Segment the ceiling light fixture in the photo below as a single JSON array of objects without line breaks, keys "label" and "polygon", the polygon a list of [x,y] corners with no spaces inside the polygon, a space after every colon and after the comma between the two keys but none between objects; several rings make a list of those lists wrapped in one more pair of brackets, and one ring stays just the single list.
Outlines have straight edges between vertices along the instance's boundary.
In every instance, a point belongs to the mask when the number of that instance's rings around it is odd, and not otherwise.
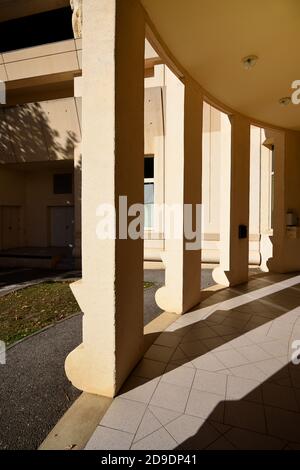
[{"label": "ceiling light fixture", "polygon": [[279,104],[282,106],[288,106],[291,102],[291,98],[289,97],[284,97],[279,100]]},{"label": "ceiling light fixture", "polygon": [[249,55],[251,56],[244,57],[242,60],[243,66],[245,70],[249,70],[255,66],[258,60],[258,57],[255,55]]}]

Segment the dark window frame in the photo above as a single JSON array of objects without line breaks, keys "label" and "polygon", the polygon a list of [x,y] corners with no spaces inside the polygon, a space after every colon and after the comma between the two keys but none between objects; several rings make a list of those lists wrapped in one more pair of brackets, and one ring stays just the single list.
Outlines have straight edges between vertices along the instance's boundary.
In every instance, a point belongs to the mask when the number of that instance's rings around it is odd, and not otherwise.
[{"label": "dark window frame", "polygon": [[71,173],[57,173],[53,174],[53,194],[57,195],[68,194],[73,194],[73,174]]},{"label": "dark window frame", "polygon": [[72,12],[70,7],[66,7],[14,19],[0,23],[0,53],[4,53],[16,50],[38,46],[45,44],[58,42],[74,38],[72,27]]}]

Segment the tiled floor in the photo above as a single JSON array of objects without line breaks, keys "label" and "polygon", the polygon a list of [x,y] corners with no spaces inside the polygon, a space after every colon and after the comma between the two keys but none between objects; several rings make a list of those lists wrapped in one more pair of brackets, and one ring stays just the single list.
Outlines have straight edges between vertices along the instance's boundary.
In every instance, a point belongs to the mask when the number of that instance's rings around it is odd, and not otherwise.
[{"label": "tiled floor", "polygon": [[86,449],[146,449],[151,450],[192,449],[300,449],[300,366],[292,364],[293,340],[300,340],[300,276],[268,275],[253,279],[247,285],[215,292],[203,301],[200,308],[179,318],[159,337],[133,372],[117,398],[113,402],[88,444]]}]

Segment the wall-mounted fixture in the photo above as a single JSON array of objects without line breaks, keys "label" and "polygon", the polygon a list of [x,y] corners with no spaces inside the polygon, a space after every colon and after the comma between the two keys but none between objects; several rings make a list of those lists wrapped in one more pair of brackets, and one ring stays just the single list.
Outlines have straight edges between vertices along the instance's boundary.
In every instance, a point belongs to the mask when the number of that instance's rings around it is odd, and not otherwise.
[{"label": "wall-mounted fixture", "polygon": [[255,55],[251,55],[244,57],[242,60],[243,66],[245,70],[249,70],[255,66],[258,60],[258,57]]},{"label": "wall-mounted fixture", "polygon": [[292,227],[287,226],[286,229],[286,237],[289,239],[296,239],[300,238],[300,228],[296,226],[290,226]]},{"label": "wall-mounted fixture", "polygon": [[289,97],[284,97],[279,100],[279,104],[282,106],[288,106],[291,102],[291,98]]},{"label": "wall-mounted fixture", "polygon": [[289,209],[286,214],[286,237],[290,239],[295,239],[300,238],[300,227],[298,226],[299,222],[299,219],[297,215],[294,211]]},{"label": "wall-mounted fixture", "polygon": [[239,239],[247,239],[248,237],[248,229],[247,225],[241,225],[243,224],[239,225],[239,232],[238,230]]},{"label": "wall-mounted fixture", "polygon": [[295,214],[292,210],[288,210],[286,214],[286,225],[287,227],[291,227],[298,226],[298,218],[297,214]]}]

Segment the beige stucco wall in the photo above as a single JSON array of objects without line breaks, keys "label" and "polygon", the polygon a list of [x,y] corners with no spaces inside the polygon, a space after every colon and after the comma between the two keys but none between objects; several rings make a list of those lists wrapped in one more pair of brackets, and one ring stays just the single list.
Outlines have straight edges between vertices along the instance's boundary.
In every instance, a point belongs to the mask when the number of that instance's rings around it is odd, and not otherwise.
[{"label": "beige stucco wall", "polygon": [[52,74],[59,74],[68,72],[77,73],[81,70],[81,49],[82,47],[81,40],[72,40],[61,41],[50,44],[46,44],[10,52],[0,54],[0,80],[8,82],[16,80],[27,79],[34,77],[40,77]]},{"label": "beige stucco wall", "polygon": [[21,219],[20,230],[20,246],[26,246],[45,247],[49,245],[49,206],[66,206],[74,204],[74,195],[53,195],[53,174],[63,172],[73,173],[74,150],[78,145],[81,139],[81,106],[80,99],[67,98],[63,99],[32,103],[0,109],[0,131],[1,135],[0,148],[0,206],[20,206]]},{"label": "beige stucco wall", "polygon": [[80,140],[80,104],[73,98],[66,98],[64,99],[47,101],[35,103],[30,103],[22,105],[0,109],[0,132],[1,136],[0,147],[0,163],[15,163],[54,160],[74,160],[74,148]]},{"label": "beige stucco wall", "polygon": [[287,131],[285,134],[284,148],[281,157],[275,154],[275,158],[280,158],[280,161],[276,163],[275,170],[279,164],[281,167],[281,171],[277,178],[277,186],[282,196],[281,201],[277,201],[278,208],[277,211],[278,213],[277,218],[278,236],[274,236],[273,242],[274,248],[274,260],[271,260],[271,266],[278,271],[287,272],[296,271],[300,269],[300,232],[298,227],[295,238],[289,238],[286,228],[286,214],[288,210],[292,210],[300,218],[300,212],[299,184],[300,166],[299,154],[300,144],[300,132],[294,131]]},{"label": "beige stucco wall", "polygon": [[[3,167],[0,167],[0,224],[2,220],[2,206],[15,206],[20,207],[21,211],[21,229],[23,225],[24,211],[25,189],[25,181],[24,174],[20,173],[16,171],[12,171],[8,170]],[[0,251],[3,247],[2,234],[2,230],[0,230]],[[21,233],[21,241],[24,234]]]},{"label": "beige stucco wall", "polygon": [[300,152],[300,132],[287,131],[286,136],[286,147],[285,170],[285,180],[286,184],[285,199],[285,205],[286,211],[290,209],[294,211],[300,220],[300,190],[299,192],[300,184],[300,160],[299,156]]},{"label": "beige stucco wall", "polygon": [[[73,172],[73,166],[51,169],[47,168],[39,170],[29,171],[23,171],[9,170],[2,165],[0,168],[0,212],[2,206],[16,206],[20,208],[21,221],[20,226],[20,246],[49,247],[49,207],[54,206],[71,206],[75,203],[73,195],[63,195],[53,194],[53,175],[59,173]],[[0,234],[0,249],[2,248]]]},{"label": "beige stucco wall", "polygon": [[2,205],[19,205],[23,202],[25,194],[25,185],[24,174],[16,171],[9,170],[0,165],[0,200]]}]

